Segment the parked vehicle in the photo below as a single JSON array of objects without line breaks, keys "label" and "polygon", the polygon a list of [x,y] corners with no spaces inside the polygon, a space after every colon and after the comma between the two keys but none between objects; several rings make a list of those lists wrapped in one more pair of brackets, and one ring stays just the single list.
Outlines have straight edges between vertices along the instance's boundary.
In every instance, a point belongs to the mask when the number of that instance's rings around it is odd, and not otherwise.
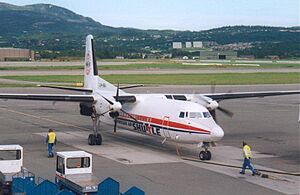
[{"label": "parked vehicle", "polygon": [[56,176],[55,180],[60,189],[67,189],[72,191],[77,194],[87,194],[85,193],[93,194],[97,194],[98,190],[98,185],[101,181],[100,179],[92,174],[92,154],[88,153],[84,151],[67,151],[65,152],[57,152],[56,171]]},{"label": "parked vehicle", "polygon": [[19,145],[0,145],[0,194],[11,194],[12,192],[12,178],[13,176],[21,171],[23,164],[23,149],[24,148]]}]

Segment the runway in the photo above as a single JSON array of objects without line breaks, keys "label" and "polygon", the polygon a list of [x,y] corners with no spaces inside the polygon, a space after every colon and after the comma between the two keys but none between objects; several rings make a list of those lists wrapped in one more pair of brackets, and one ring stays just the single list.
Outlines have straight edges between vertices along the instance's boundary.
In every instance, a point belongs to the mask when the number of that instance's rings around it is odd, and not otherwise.
[{"label": "runway", "polygon": [[[282,68],[278,69],[274,68],[263,68],[265,69],[257,68],[246,69],[226,68],[227,69],[222,68],[216,69],[218,68],[201,68],[195,69],[197,68],[193,69],[151,69],[129,70],[101,70],[101,75],[124,74],[199,74],[204,73],[202,74],[209,73],[249,73],[270,72],[279,73],[300,72],[300,68]],[[0,71],[0,76],[4,76],[27,75],[82,75],[83,71],[84,70],[50,70],[52,71],[46,70],[32,70],[28,71],[10,70],[4,70]]]},{"label": "runway", "polygon": [[[21,144],[24,148],[24,166],[39,176],[53,180],[55,172],[55,160],[46,158],[46,146],[44,142],[46,132],[49,127],[56,129],[59,141],[55,151],[76,150],[85,150],[93,153],[94,173],[102,179],[110,176],[120,181],[122,192],[131,186],[135,185],[145,190],[146,194],[295,194],[299,194],[300,177],[277,175],[273,173],[274,179],[268,179],[251,176],[249,171],[247,175],[240,175],[238,169],[220,167],[183,160],[176,155],[175,144],[169,141],[161,145],[162,140],[118,129],[117,134],[113,135],[112,128],[103,124],[102,128],[104,138],[102,146],[88,146],[86,138],[91,128],[91,120],[87,117],[79,116],[79,105],[74,103],[19,101],[14,100],[4,101],[0,100],[0,144]],[[299,95],[288,96],[224,101],[220,105],[234,112],[234,118],[229,118],[217,112],[218,123],[224,128],[225,136],[216,148],[212,148],[213,157],[212,161],[241,165],[242,159],[240,148],[243,140],[247,141],[255,152],[253,162],[256,168],[261,168],[293,172],[299,172],[300,165],[299,140],[300,136],[298,119],[299,109]],[[129,92],[144,93],[158,92],[167,93],[206,93],[210,92],[210,86],[153,86],[149,87],[132,89]],[[287,90],[299,90],[299,85],[261,85],[259,86],[216,86],[216,92],[260,91]],[[1,88],[0,93],[8,92],[13,93],[68,93],[70,92],[41,88]],[[180,144],[180,152],[182,156],[197,157],[199,150],[196,145],[186,145]]]}]

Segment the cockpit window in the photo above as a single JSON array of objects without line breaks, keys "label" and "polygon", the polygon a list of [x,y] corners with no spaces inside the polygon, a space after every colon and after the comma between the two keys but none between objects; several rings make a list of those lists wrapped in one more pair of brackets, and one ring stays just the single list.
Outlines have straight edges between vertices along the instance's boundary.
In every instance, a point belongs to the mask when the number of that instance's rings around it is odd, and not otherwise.
[{"label": "cockpit window", "polygon": [[209,112],[203,112],[204,119],[205,118],[210,118],[211,116]]},{"label": "cockpit window", "polygon": [[167,99],[172,99],[172,96],[170,95],[165,95]]},{"label": "cockpit window", "polygon": [[173,95],[173,98],[176,100],[181,100],[185,101],[188,99],[183,95]]},{"label": "cockpit window", "polygon": [[184,112],[180,112],[179,117],[180,118],[184,118],[185,113]]},{"label": "cockpit window", "polygon": [[202,118],[202,116],[201,112],[189,112],[189,118]]}]

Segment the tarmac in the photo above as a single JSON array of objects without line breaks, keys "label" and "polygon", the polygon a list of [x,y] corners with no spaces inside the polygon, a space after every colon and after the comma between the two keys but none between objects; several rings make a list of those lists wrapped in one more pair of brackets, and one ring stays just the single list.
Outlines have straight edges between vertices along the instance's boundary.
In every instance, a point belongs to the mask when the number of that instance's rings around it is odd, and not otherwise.
[{"label": "tarmac", "polygon": [[[112,177],[120,182],[121,191],[124,191],[134,185],[141,188],[148,194],[176,194],[180,195],[187,194],[245,194],[299,194],[300,177],[268,173],[272,177],[266,178],[251,175],[250,170],[244,175],[239,174],[240,169],[218,166],[194,161],[184,160],[180,157],[187,157],[197,159],[200,149],[195,145],[179,144],[180,156],[176,155],[175,143],[166,141],[163,145],[161,139],[118,129],[117,134],[113,134],[113,127],[102,125],[103,145],[99,146],[89,146],[86,141],[91,128],[91,118],[79,115],[79,104],[73,103],[10,100],[6,101],[0,100],[0,144],[21,144],[24,148],[24,166],[39,176],[47,179],[54,180],[55,172],[55,158],[51,159],[47,158],[47,149],[45,143],[45,136],[48,128],[53,128],[57,131],[58,143],[55,148],[56,151],[83,150],[93,153],[93,170],[95,175],[101,179]],[[300,136],[299,123],[299,95],[260,98],[254,98],[224,101],[220,102],[221,106],[234,112],[233,118],[229,118],[217,111],[217,121],[223,128],[226,136],[218,143],[217,147],[211,148],[213,157],[211,162],[222,163],[238,166],[242,165],[241,142],[245,141],[251,145],[254,153],[253,163],[255,168],[289,172],[295,173],[300,171],[300,161],[299,140]],[[127,92],[140,93],[210,93],[210,86],[148,86],[140,88],[131,89]],[[299,90],[299,84],[289,85],[262,85],[240,86],[216,86],[216,92],[222,92],[292,90]],[[0,93],[71,93],[67,91],[41,88],[0,88]]]}]

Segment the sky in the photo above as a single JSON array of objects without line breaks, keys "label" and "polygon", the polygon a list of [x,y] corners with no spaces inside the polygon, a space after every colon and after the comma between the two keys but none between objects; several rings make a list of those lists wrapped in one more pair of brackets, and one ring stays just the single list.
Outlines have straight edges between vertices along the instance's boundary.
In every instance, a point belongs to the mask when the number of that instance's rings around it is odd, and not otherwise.
[{"label": "sky", "polygon": [[293,26],[299,26],[299,0],[105,0],[42,0],[0,0],[0,1],[17,5],[24,5],[40,3],[48,3],[67,8],[74,12],[84,16],[90,17],[102,24],[117,27],[128,27],[144,29],[162,29],[185,30],[197,31],[231,25],[255,25],[278,26],[288,27]]}]

